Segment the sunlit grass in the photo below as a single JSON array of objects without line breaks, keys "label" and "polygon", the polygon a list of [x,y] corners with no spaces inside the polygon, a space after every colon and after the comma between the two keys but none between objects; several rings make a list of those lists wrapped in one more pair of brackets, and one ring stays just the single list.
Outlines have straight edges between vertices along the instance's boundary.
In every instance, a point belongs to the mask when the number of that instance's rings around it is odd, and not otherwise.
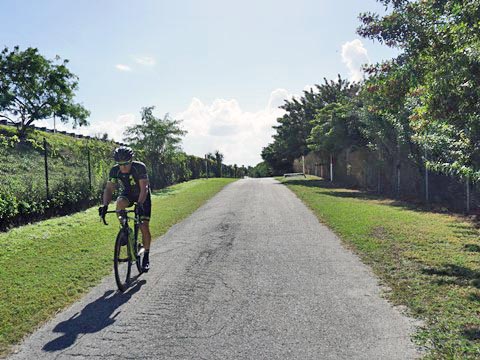
[{"label": "sunlit grass", "polygon": [[371,266],[380,279],[392,290],[386,295],[393,303],[407,306],[411,315],[423,320],[426,326],[417,332],[416,340],[430,350],[426,358],[445,359],[480,358],[480,231],[467,219],[459,216],[427,212],[393,200],[376,198],[357,191],[333,187],[328,183],[312,178],[305,180],[285,180],[286,185],[315,212],[318,218],[332,229],[344,240],[345,244],[359,254],[363,261]]},{"label": "sunlit grass", "polygon": [[[18,342],[39,325],[67,305],[73,302],[104,277],[112,272],[114,242],[118,226],[113,216],[109,220],[110,226],[101,225],[96,207],[73,215],[52,219],[35,224],[17,228],[5,233],[0,233],[0,355],[7,353],[11,345]],[[172,225],[182,220],[234,179],[201,179],[180,184],[155,192],[152,197],[152,209],[151,230],[154,238],[164,234]],[[117,286],[112,281],[112,290]]]}]

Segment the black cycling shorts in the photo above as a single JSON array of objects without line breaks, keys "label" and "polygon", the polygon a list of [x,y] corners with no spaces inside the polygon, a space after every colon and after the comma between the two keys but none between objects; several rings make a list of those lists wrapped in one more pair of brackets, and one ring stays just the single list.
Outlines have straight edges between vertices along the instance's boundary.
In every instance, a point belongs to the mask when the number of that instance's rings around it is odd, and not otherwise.
[{"label": "black cycling shorts", "polygon": [[[143,205],[144,210],[140,217],[140,220],[147,221],[149,221],[151,216],[151,196],[149,191]],[[123,192],[117,197],[119,198],[123,198],[128,200],[129,202],[128,207],[132,206],[138,201],[138,197],[132,197],[131,194]]]}]

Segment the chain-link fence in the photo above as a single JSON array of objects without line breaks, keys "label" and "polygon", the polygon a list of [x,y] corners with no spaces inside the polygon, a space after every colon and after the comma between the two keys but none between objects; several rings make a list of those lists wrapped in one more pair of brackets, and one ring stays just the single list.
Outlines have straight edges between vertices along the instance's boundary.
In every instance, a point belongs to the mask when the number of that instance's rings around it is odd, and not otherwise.
[{"label": "chain-link fence", "polygon": [[300,159],[296,159],[294,163],[294,171],[301,172],[305,169],[305,173],[318,176],[330,181],[343,185],[403,199],[408,201],[444,207],[448,209],[470,213],[480,213],[480,185],[472,182],[443,174],[433,172],[426,169],[424,164],[416,164],[410,160],[402,159],[394,163],[384,160],[378,153],[363,149],[358,149],[354,151],[343,151],[339,154],[333,155],[324,153],[312,152]]},{"label": "chain-link fence", "polygon": [[[100,202],[109,171],[113,165],[112,152],[118,143],[68,134],[52,134],[48,132],[34,132],[25,139],[19,139],[14,128],[8,127],[0,127],[0,175],[2,180],[0,184],[0,231],[14,225],[23,224],[56,215],[74,212]],[[202,177],[232,177],[237,175],[234,167],[216,163],[211,160],[189,155],[180,152],[166,159],[157,159],[153,162],[145,161],[149,175],[151,187],[155,189],[166,187],[172,184]]]},{"label": "chain-link fence", "polygon": [[72,212],[97,202],[106,180],[112,151],[116,144],[112,142],[92,141],[84,139],[64,139],[58,136],[49,140],[35,136],[20,140],[14,135],[2,133],[0,139],[0,155],[1,161],[0,172],[2,179],[0,186],[0,227],[4,229],[11,225],[24,223],[53,215]]}]

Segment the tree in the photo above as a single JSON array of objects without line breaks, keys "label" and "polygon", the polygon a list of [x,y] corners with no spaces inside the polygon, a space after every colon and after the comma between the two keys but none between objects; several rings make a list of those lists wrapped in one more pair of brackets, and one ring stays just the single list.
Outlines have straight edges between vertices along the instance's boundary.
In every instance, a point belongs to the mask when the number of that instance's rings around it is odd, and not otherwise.
[{"label": "tree", "polygon": [[264,161],[259,163],[254,167],[249,167],[248,170],[248,176],[257,178],[262,177],[268,177],[272,175],[271,169],[270,168],[268,164]]},{"label": "tree", "polygon": [[[311,137],[312,128],[319,125],[323,120],[317,118],[318,122],[313,121],[319,114],[322,109],[329,105],[342,102],[348,103],[349,99],[355,98],[359,90],[359,85],[355,83],[351,83],[343,79],[339,75],[336,81],[329,81],[325,79],[323,85],[316,85],[316,91],[304,91],[304,96],[298,99],[287,100],[281,108],[287,113],[276,121],[280,124],[274,127],[277,133],[273,135],[274,141],[262,150],[262,157],[272,169],[274,174],[279,174],[283,172],[291,172],[293,168],[293,160],[308,153],[310,147],[316,148],[315,141],[320,140],[319,136],[324,129],[317,127],[314,137]],[[353,117],[346,128],[350,129],[355,122]],[[310,137],[310,144],[307,142]],[[351,135],[354,133],[352,128]]]},{"label": "tree", "polygon": [[73,122],[73,127],[88,125],[87,119],[90,113],[81,105],[73,101],[75,91],[78,89],[78,77],[67,69],[68,60],[55,64],[61,59],[57,56],[54,61],[48,60],[38,53],[37,48],[28,48],[24,51],[20,51],[19,47],[14,47],[12,52],[6,47],[0,52],[0,117],[17,126],[19,133],[23,138],[28,127],[36,121],[50,118],[54,116],[64,123]]},{"label": "tree", "polygon": [[410,112],[408,120],[412,129],[412,139],[423,149],[428,151],[429,167],[448,173],[480,180],[480,94],[480,26],[477,19],[480,9],[480,1],[431,1],[379,0],[390,12],[382,17],[376,14],[368,13],[362,14],[360,18],[363,24],[358,30],[359,34],[402,50],[401,54],[389,64],[378,64],[370,70],[388,81],[394,80],[398,74],[403,74],[403,80],[395,83],[405,90],[397,92],[392,91],[392,95],[403,97],[405,108]]},{"label": "tree", "polygon": [[142,123],[127,128],[125,132],[126,139],[150,167],[152,170],[152,180],[153,186],[163,186],[170,181],[164,178],[166,173],[165,166],[172,162],[175,157],[181,150],[180,145],[181,137],[187,133],[179,127],[180,121],[172,119],[168,113],[163,118],[158,118],[153,115],[154,106],[142,108],[141,115]]},{"label": "tree", "polygon": [[361,131],[361,125],[358,114],[361,107],[357,95],[360,88],[359,84],[353,83],[343,80],[339,77],[337,83],[331,82],[330,84],[326,83],[323,87],[320,87],[320,94],[324,101],[325,106],[318,110],[313,120],[311,121],[312,127],[308,140],[309,148],[316,151],[325,151],[332,154],[348,149],[354,146],[360,146],[365,144]]},{"label": "tree", "polygon": [[216,176],[221,178],[223,174],[222,173],[222,163],[224,156],[219,150],[216,150],[214,154],[215,155],[216,169]]}]

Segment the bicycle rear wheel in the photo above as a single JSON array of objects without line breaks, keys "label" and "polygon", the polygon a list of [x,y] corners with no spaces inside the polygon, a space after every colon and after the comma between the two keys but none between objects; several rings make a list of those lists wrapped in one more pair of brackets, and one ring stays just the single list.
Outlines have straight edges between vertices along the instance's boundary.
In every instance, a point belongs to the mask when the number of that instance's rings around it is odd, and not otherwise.
[{"label": "bicycle rear wheel", "polygon": [[123,229],[121,229],[118,234],[116,239],[114,251],[114,265],[115,277],[117,285],[120,291],[124,292],[128,288],[130,280],[132,261],[130,255],[128,241],[128,233]]}]

